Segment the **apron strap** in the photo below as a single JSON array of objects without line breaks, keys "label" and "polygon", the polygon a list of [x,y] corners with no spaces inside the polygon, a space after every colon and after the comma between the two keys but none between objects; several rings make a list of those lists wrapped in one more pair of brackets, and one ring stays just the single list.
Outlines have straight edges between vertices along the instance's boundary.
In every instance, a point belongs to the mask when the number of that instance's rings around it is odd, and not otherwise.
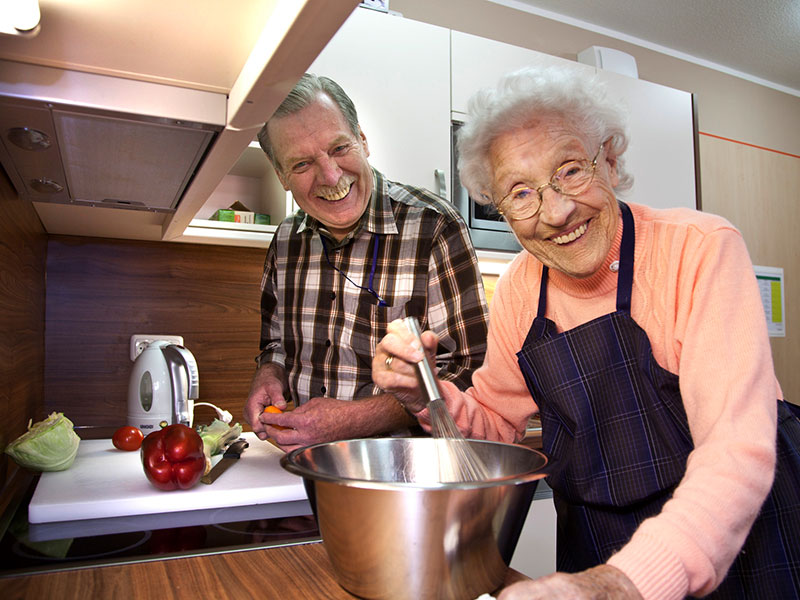
[{"label": "apron strap", "polygon": [[549,268],[543,264],[542,270],[539,294],[539,299],[537,313],[537,318],[535,319],[526,339],[533,341],[541,338],[544,334],[546,323],[545,315],[546,311],[546,296]]},{"label": "apron strap", "polygon": [[622,213],[623,225],[623,231],[620,249],[620,255],[617,290],[617,310],[630,313],[632,289],[635,236],[634,220],[630,208],[626,203],[619,201],[619,205]]},{"label": "apron strap", "polygon": [[543,265],[542,269],[539,294],[539,298],[537,316],[544,318],[546,311],[546,294],[549,270],[547,266]]}]

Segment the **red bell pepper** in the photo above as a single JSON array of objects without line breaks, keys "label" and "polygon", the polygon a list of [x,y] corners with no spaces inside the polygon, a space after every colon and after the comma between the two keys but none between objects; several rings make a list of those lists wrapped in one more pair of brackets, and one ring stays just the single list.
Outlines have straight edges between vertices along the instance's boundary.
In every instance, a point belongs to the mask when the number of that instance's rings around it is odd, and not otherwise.
[{"label": "red bell pepper", "polygon": [[176,424],[148,434],[142,442],[140,454],[145,474],[152,485],[162,490],[189,489],[199,482],[205,470],[205,458],[202,439],[196,431],[186,425]]}]

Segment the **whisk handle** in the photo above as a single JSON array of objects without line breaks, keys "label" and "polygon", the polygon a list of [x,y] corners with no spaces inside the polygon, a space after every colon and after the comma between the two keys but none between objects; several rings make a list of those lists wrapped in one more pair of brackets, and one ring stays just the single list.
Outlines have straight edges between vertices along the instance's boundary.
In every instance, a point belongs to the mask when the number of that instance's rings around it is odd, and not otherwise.
[{"label": "whisk handle", "polygon": [[[418,380],[428,402],[441,399],[441,395],[439,391],[435,376],[426,358],[424,358],[416,364],[416,372]],[[404,322],[409,331],[421,342],[421,334],[419,324],[415,317],[405,317]]]}]

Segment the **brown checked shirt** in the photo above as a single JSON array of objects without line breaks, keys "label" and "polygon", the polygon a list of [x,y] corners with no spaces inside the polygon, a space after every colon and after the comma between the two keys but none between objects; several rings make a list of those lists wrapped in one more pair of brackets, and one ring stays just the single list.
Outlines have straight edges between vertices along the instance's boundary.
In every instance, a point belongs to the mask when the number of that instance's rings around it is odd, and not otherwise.
[{"label": "brown checked shirt", "polygon": [[299,210],[278,226],[267,252],[262,282],[260,355],[256,359],[259,364],[274,363],[285,367],[289,384],[289,399],[301,404],[318,395],[347,400],[382,393],[371,380],[371,362],[377,342],[383,337],[390,320],[415,315],[423,328],[439,334],[439,344],[436,361],[441,379],[452,381],[461,389],[469,387],[473,371],[483,363],[487,339],[488,311],[476,256],[463,219],[451,204],[423,189],[391,182],[374,169],[374,188],[368,208],[356,229],[338,243],[321,223]]}]

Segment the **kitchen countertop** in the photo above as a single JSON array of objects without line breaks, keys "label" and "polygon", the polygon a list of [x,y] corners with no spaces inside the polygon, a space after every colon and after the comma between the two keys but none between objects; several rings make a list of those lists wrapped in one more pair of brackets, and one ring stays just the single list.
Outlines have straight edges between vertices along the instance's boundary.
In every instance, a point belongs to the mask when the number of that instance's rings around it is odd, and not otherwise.
[{"label": "kitchen countertop", "polygon": [[[290,542],[270,547],[211,550],[200,555],[156,557],[100,566],[69,568],[57,571],[0,577],[0,593],[9,598],[38,600],[45,598],[73,599],[127,597],[143,600],[157,600],[212,598],[238,599],[277,598],[284,600],[304,600],[322,598],[335,600],[356,598],[338,585],[323,543],[317,540]],[[526,578],[514,569],[509,569],[504,585]]]},{"label": "kitchen countertop", "polygon": [[[73,570],[29,576],[0,579],[0,590],[7,598],[22,599],[58,598],[63,600],[93,598],[110,598],[118,596],[147,600],[151,598],[161,600],[192,598],[223,598],[227,599],[278,598],[285,600],[306,600],[320,598],[335,600],[356,598],[338,585],[322,541],[267,549],[224,553],[205,556]],[[509,568],[505,585],[525,578],[519,573]]]},{"label": "kitchen countertop", "polygon": [[[154,558],[150,560],[62,570],[42,573],[0,577],[0,592],[11,598],[28,598],[35,599],[56,597],[65,599],[106,598],[122,595],[139,599],[224,598],[275,598],[305,600],[311,598],[350,599],[355,597],[339,586],[322,542],[305,540],[264,548],[245,548],[205,553],[199,556]],[[532,421],[523,444],[536,448],[540,446],[540,433]],[[519,572],[509,568],[505,585],[524,578]]]}]

